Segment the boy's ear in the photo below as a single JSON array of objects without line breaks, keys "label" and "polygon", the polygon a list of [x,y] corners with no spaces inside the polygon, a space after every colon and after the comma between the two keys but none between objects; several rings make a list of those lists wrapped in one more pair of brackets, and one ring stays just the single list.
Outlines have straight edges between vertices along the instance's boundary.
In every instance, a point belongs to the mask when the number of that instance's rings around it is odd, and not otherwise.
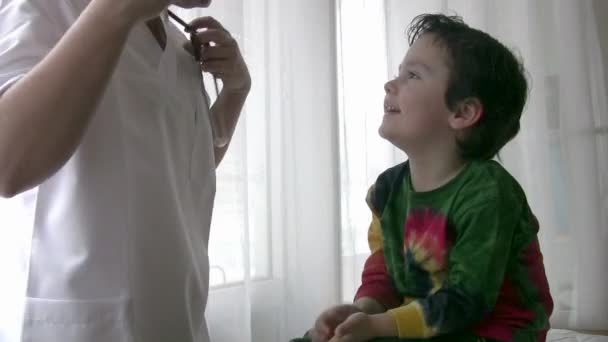
[{"label": "boy's ear", "polygon": [[480,120],[484,113],[483,105],[479,99],[475,97],[471,97],[460,101],[457,105],[455,109],[452,114],[449,118],[449,123],[451,128],[457,130],[461,130],[469,128],[473,126]]}]

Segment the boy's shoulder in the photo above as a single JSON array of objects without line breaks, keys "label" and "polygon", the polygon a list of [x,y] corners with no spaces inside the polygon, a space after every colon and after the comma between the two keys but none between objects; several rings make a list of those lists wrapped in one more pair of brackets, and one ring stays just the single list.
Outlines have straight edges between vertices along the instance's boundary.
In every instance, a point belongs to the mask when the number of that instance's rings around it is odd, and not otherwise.
[{"label": "boy's shoulder", "polygon": [[403,178],[403,176],[409,172],[409,162],[405,161],[390,168],[382,172],[377,178],[376,182],[376,186],[393,186],[397,182]]},{"label": "boy's shoulder", "polygon": [[[525,192],[519,183],[499,162],[492,160],[473,160],[458,178],[458,184],[451,188],[455,191],[449,197],[455,196],[459,207],[467,207],[488,204],[499,199],[503,202],[521,205],[527,203]],[[402,184],[404,178],[409,172],[409,164],[407,161],[387,169],[379,175],[368,196],[368,202],[381,213],[386,204],[391,192]]]},{"label": "boy's shoulder", "polygon": [[462,201],[473,203],[474,202],[479,202],[478,204],[499,199],[503,202],[509,202],[523,204],[526,200],[525,192],[515,177],[498,162],[493,160],[477,160],[471,162],[466,172],[462,185],[459,190],[459,196]]},{"label": "boy's shoulder", "polygon": [[476,181],[476,183],[485,184],[498,188],[516,188],[521,191],[521,187],[513,175],[500,163],[494,160],[476,160],[471,162],[469,170],[470,173],[469,178]]},{"label": "boy's shoulder", "polygon": [[[517,180],[498,162],[493,160],[474,160],[464,169],[463,182],[467,188],[471,187],[477,190],[477,188],[484,188],[488,190],[510,189],[516,191],[523,191]],[[403,179],[409,172],[409,162],[405,161],[382,172],[377,178],[375,185],[376,188],[382,188],[389,189],[401,183]]]},{"label": "boy's shoulder", "polygon": [[369,191],[367,198],[368,205],[375,210],[381,213],[388,200],[390,193],[401,181],[406,173],[409,172],[409,165],[407,161],[390,168],[384,171],[377,177],[376,181]]}]

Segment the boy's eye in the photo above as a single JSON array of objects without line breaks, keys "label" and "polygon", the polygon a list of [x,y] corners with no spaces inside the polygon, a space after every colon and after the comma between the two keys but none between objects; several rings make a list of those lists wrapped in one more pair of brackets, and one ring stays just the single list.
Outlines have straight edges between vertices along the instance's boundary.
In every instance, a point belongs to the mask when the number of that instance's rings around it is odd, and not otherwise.
[{"label": "boy's eye", "polygon": [[420,79],[419,75],[414,72],[409,71],[405,71],[405,72],[395,75],[394,78],[396,80],[403,80],[416,79]]},{"label": "boy's eye", "polygon": [[408,79],[418,79],[420,78],[416,73],[412,72],[407,72],[407,75]]}]

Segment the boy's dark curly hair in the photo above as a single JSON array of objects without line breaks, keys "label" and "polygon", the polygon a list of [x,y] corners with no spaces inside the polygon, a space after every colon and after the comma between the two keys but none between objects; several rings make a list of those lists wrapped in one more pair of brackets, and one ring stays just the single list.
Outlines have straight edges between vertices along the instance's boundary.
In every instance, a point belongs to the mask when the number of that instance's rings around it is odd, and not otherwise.
[{"label": "boy's dark curly hair", "polygon": [[462,155],[466,159],[490,159],[497,155],[500,149],[517,134],[520,128],[520,118],[527,99],[528,85],[525,69],[522,64],[508,48],[486,33],[470,27],[464,23],[461,17],[438,14],[424,14],[416,17],[412,22],[407,32],[409,44],[411,45],[424,34],[433,34],[438,43],[445,47],[448,55],[448,64],[450,71],[449,81],[445,98],[448,108],[454,110],[459,101],[472,97],[478,98],[483,105],[483,113],[480,119],[458,142]]}]

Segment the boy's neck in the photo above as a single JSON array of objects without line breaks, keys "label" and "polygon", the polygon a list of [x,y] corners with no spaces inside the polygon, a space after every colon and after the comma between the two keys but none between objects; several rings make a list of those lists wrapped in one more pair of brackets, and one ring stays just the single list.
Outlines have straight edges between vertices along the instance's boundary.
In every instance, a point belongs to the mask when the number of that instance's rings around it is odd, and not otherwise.
[{"label": "boy's neck", "polygon": [[460,173],[466,165],[466,161],[461,158],[457,150],[453,151],[445,151],[442,153],[438,151],[409,155],[409,163],[411,182],[414,191],[419,192],[425,192],[435,190],[448,183]]}]

